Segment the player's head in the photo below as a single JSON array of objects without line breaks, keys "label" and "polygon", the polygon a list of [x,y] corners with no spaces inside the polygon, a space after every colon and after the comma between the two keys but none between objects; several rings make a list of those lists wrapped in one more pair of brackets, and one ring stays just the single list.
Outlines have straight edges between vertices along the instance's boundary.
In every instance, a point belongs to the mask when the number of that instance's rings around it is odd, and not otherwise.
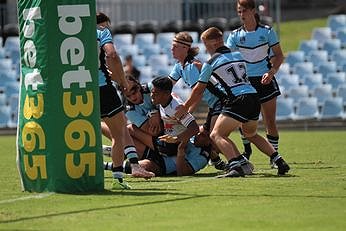
[{"label": "player's head", "polygon": [[136,78],[131,75],[127,74],[126,77],[127,81],[128,80],[129,87],[124,93],[125,98],[126,96],[126,100],[132,104],[139,104],[143,103],[143,95],[141,90],[141,86],[139,82]]},{"label": "player's head", "polygon": [[110,26],[110,21],[109,17],[105,14],[101,12],[97,12],[96,14],[97,24],[98,29],[102,30],[103,29],[107,27],[108,29]]},{"label": "player's head", "polygon": [[178,32],[180,33],[176,34],[174,38],[173,38],[171,50],[173,58],[179,61],[183,59],[184,63],[193,60],[196,55],[197,55],[199,51],[199,47],[192,47],[193,40],[191,35],[187,32]]},{"label": "player's head", "polygon": [[171,98],[171,94],[173,87],[172,81],[167,77],[156,77],[152,82],[151,96],[153,103],[157,105],[159,104],[164,105],[168,103]]},{"label": "player's head", "polygon": [[238,15],[241,19],[244,22],[248,21],[248,20],[253,18],[256,20],[255,14],[256,16],[257,12],[256,14],[256,8],[255,1],[253,0],[238,0],[237,3],[237,11]]},{"label": "player's head", "polygon": [[216,49],[222,46],[224,46],[223,34],[222,31],[215,27],[210,27],[201,34],[201,39],[205,46],[208,53],[213,54],[215,53]]}]

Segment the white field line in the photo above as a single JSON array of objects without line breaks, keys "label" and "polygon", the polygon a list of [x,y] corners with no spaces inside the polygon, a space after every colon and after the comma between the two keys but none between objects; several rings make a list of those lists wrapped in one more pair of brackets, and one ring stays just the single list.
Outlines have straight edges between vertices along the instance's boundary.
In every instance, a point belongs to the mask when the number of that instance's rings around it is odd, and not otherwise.
[{"label": "white field line", "polygon": [[40,199],[50,196],[55,193],[44,193],[40,194],[31,196],[22,197],[11,199],[4,200],[0,201],[0,204],[12,203],[14,202],[26,200],[35,199]]}]

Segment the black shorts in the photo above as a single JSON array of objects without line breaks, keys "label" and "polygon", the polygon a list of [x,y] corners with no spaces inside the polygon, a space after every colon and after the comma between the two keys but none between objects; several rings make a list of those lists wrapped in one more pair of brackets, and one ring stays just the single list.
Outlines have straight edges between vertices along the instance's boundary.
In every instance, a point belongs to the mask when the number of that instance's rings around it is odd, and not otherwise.
[{"label": "black shorts", "polygon": [[206,120],[207,121],[203,124],[203,128],[208,131],[210,131],[211,119],[212,117],[216,115],[220,115],[222,111],[222,107],[223,107],[221,102],[222,101],[218,100],[213,107],[214,108],[209,108],[208,114]]},{"label": "black shorts", "polygon": [[243,123],[247,122],[250,120],[257,120],[259,119],[260,109],[261,108],[259,98],[257,94],[245,94],[238,97],[234,100],[230,102],[225,103],[224,107],[223,108],[222,114],[232,118]]},{"label": "black shorts", "polygon": [[100,87],[100,106],[101,118],[107,117],[111,117],[124,110],[124,107],[122,102],[117,92],[116,88],[112,85],[106,85]]},{"label": "black shorts", "polygon": [[281,95],[281,93],[277,82],[274,76],[272,80],[269,84],[264,85],[261,82],[262,77],[260,76],[258,77],[250,77],[248,78],[253,87],[255,88],[258,94],[259,98],[261,104],[266,102],[280,95]]}]

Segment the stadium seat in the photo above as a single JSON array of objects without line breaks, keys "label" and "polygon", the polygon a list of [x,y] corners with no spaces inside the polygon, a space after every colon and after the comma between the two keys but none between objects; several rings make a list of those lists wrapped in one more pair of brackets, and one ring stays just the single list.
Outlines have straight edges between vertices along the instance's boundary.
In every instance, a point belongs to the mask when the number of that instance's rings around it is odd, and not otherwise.
[{"label": "stadium seat", "polygon": [[136,25],[136,33],[137,35],[141,33],[148,33],[157,34],[159,31],[159,24],[157,20],[145,20],[138,22]]},{"label": "stadium seat", "polygon": [[306,55],[307,54],[311,51],[314,50],[318,50],[319,48],[319,44],[317,40],[304,40],[300,42],[299,46],[299,50],[304,51]]},{"label": "stadium seat", "polygon": [[296,111],[296,117],[294,117],[298,120],[315,119],[317,119],[319,118],[319,110],[318,101],[316,97],[303,97],[298,101]]},{"label": "stadium seat", "polygon": [[173,32],[161,32],[156,35],[156,43],[160,45],[162,52],[164,49],[165,48],[170,48],[172,45],[172,41],[175,35],[175,33]]},{"label": "stadium seat", "polygon": [[294,100],[291,98],[278,97],[277,100],[277,104],[276,119],[279,121],[286,120],[290,120],[294,119],[295,115],[294,110]]},{"label": "stadium seat", "polygon": [[7,72],[12,70],[13,67],[12,66],[13,62],[12,64],[12,59],[8,58],[2,58],[4,59],[0,59],[0,70],[3,71]]},{"label": "stadium seat", "polygon": [[331,28],[327,27],[318,27],[313,29],[311,39],[316,40],[320,43],[322,44],[326,41],[330,39],[332,39],[332,32]]},{"label": "stadium seat", "polygon": [[331,84],[334,91],[336,92],[337,88],[342,85],[346,84],[346,76],[345,72],[338,72],[334,73],[331,73],[327,74],[326,83]]},{"label": "stadium seat", "polygon": [[228,21],[226,18],[220,17],[211,17],[213,18],[209,18],[205,21],[204,28],[204,29],[208,29],[210,27],[215,27],[222,31],[222,32],[226,30],[227,29],[227,25]]},{"label": "stadium seat", "polygon": [[135,67],[137,67],[146,66],[147,64],[147,58],[143,55],[136,55],[132,57],[133,59],[133,63]]},{"label": "stadium seat", "polygon": [[340,15],[329,15],[327,21],[327,26],[331,28],[332,32],[334,32],[346,26],[346,15],[338,14]]},{"label": "stadium seat", "polygon": [[303,76],[302,79],[303,84],[307,86],[310,91],[311,93],[315,87],[320,86],[324,83],[322,74],[318,73],[313,73],[315,74],[308,74]]},{"label": "stadium seat", "polygon": [[130,45],[125,45],[117,47],[116,46],[117,51],[122,57],[126,57],[128,55],[132,55],[132,57],[134,57],[139,54],[139,50],[137,45],[136,44],[132,44]]},{"label": "stadium seat", "polygon": [[161,53],[161,49],[159,45],[160,44],[148,44],[144,46],[140,49],[140,53],[146,57],[148,59],[153,55],[157,55]]},{"label": "stadium seat", "polygon": [[346,108],[346,84],[342,85],[338,87],[336,92],[336,96],[342,98],[343,100],[343,104]]},{"label": "stadium seat", "polygon": [[5,91],[5,87],[0,87],[0,107],[2,107],[2,106],[7,104],[7,97]]},{"label": "stadium seat", "polygon": [[178,33],[178,32],[182,31],[182,27],[183,25],[182,20],[173,20],[169,21],[165,21],[161,24],[160,31],[161,33],[168,32]]},{"label": "stadium seat", "polygon": [[321,64],[329,61],[329,59],[328,52],[325,50],[314,50],[310,52],[309,52],[307,56],[307,60],[310,62],[312,62],[315,67],[319,66]]},{"label": "stadium seat", "polygon": [[11,119],[11,111],[10,106],[6,105],[4,105],[0,107],[0,128],[4,128],[8,127],[8,125]]},{"label": "stadium seat", "polygon": [[[0,44],[0,59],[6,58],[6,52],[5,48],[3,48]],[[0,42],[2,45],[1,41]]]},{"label": "stadium seat", "polygon": [[147,83],[152,81],[153,77],[152,69],[151,66],[140,66],[142,67],[138,67],[138,69],[140,72],[139,81],[142,83]]},{"label": "stadium seat", "polygon": [[162,70],[166,70],[168,65],[169,65],[169,59],[167,55],[163,54],[154,54],[156,55],[151,55],[148,60],[148,65],[152,67],[153,74],[156,75],[160,75],[160,73],[165,72],[163,73],[167,72]]},{"label": "stadium seat", "polygon": [[344,49],[340,50],[333,51],[330,57],[331,57],[331,61],[332,61],[336,62],[338,66],[342,66],[345,63],[346,59],[346,50]]},{"label": "stadium seat", "polygon": [[288,75],[281,76],[280,80],[279,81],[279,85],[284,87],[284,88],[288,90],[292,87],[296,87],[299,86],[299,76],[296,74],[286,74]]},{"label": "stadium seat", "polygon": [[332,86],[329,84],[324,84],[320,86],[317,86],[312,92],[312,96],[316,97],[318,100],[318,104],[321,106],[327,98],[331,98],[333,97]]},{"label": "stadium seat", "polygon": [[204,54],[207,53],[205,45],[202,43],[196,43],[192,45],[195,46],[199,48],[199,52],[200,54]]},{"label": "stadium seat", "polygon": [[345,118],[345,114],[343,108],[343,102],[342,98],[338,97],[333,97],[335,98],[329,98],[325,100],[322,106],[321,117],[321,119],[334,119],[339,118],[343,119]]},{"label": "stadium seat", "polygon": [[346,25],[345,27],[341,29],[336,32],[336,38],[340,40],[343,48],[345,49],[346,47]]},{"label": "stadium seat", "polygon": [[306,61],[305,58],[305,53],[302,51],[291,51],[291,53],[290,51],[285,59],[285,62],[289,64],[290,66],[294,66],[297,63],[302,63]]},{"label": "stadium seat", "polygon": [[140,34],[136,34],[134,38],[134,44],[136,44],[139,48],[143,48],[145,46],[149,44],[154,44],[155,42],[155,34],[153,33],[138,33]]},{"label": "stadium seat", "polygon": [[131,45],[133,42],[133,35],[131,34],[117,34],[113,36],[113,43],[114,43],[116,47],[120,47],[126,45]]},{"label": "stadium seat", "polygon": [[324,79],[325,78],[326,78],[329,73],[334,73],[338,71],[336,62],[332,61],[324,63],[323,63],[317,67],[318,72],[322,74]]},{"label": "stadium seat", "polygon": [[341,41],[338,39],[328,39],[330,40],[326,40],[322,45],[322,49],[327,51],[329,55],[333,54],[331,53],[337,50],[340,50],[342,46],[341,45]]},{"label": "stadium seat", "polygon": [[206,53],[200,53],[195,57],[202,62],[206,62],[210,59],[210,55]]},{"label": "stadium seat", "polygon": [[117,23],[115,25],[112,30],[113,34],[113,35],[124,34],[130,34],[134,35],[136,32],[136,22],[134,21],[130,21],[131,20],[127,21],[120,21]]},{"label": "stadium seat", "polygon": [[285,74],[290,74],[290,66],[289,64],[285,62],[286,63],[283,63],[281,64],[279,69],[277,73],[276,74],[277,77],[280,78],[280,75]]},{"label": "stadium seat", "polygon": [[10,81],[12,82],[7,82],[5,83],[6,89],[6,93],[7,97],[9,97],[13,94],[19,94],[19,82],[17,81]]},{"label": "stadium seat", "polygon": [[307,86],[305,85],[298,85],[300,86],[292,87],[286,91],[286,95],[291,98],[292,98],[296,105],[301,98],[309,97],[309,90]]},{"label": "stadium seat", "polygon": [[12,52],[14,50],[20,50],[20,43],[19,36],[9,36],[11,37],[7,37],[5,41],[4,47],[6,50],[7,51]]},{"label": "stadium seat", "polygon": [[312,62],[306,62],[302,63],[297,63],[293,66],[292,70],[293,68],[293,73],[297,74],[298,75],[302,76],[306,74],[311,74],[315,72],[314,66]]}]

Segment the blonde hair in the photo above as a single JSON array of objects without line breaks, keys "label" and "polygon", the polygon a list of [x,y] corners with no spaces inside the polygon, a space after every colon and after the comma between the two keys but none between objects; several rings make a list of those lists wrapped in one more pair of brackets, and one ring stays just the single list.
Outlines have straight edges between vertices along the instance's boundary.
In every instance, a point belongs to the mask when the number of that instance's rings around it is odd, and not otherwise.
[{"label": "blonde hair", "polygon": [[222,31],[215,27],[210,27],[201,34],[201,39],[204,40],[213,40],[217,41],[221,39],[222,41],[223,39],[223,35]]}]

